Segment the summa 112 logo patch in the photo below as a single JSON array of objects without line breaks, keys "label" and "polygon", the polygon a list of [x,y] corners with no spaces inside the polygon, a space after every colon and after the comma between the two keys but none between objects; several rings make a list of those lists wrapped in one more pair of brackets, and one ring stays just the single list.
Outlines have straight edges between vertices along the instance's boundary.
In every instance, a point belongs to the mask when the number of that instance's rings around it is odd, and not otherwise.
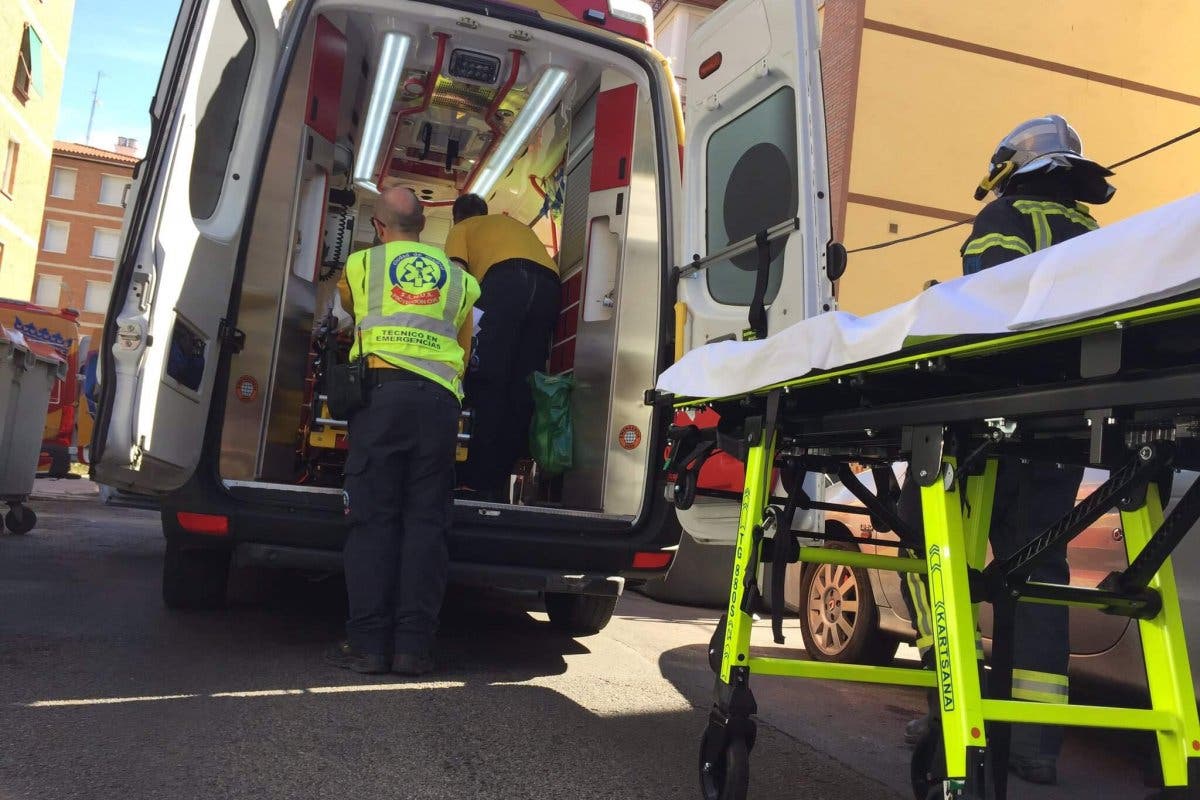
[{"label": "summa 112 logo patch", "polygon": [[448,276],[446,266],[440,260],[426,253],[418,252],[406,252],[393,259],[389,268],[389,275],[392,286],[391,295],[396,302],[411,305],[431,305],[440,301],[442,289]]}]

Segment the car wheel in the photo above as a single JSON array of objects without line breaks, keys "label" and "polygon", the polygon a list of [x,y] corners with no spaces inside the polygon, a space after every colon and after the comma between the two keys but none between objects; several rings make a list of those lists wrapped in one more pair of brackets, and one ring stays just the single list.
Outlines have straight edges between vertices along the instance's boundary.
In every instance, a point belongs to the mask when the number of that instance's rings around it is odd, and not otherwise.
[{"label": "car wheel", "polygon": [[[881,632],[878,625],[879,616],[866,570],[833,564],[806,564],[802,574],[800,586],[801,632],[807,652],[816,661],[880,665],[890,663],[898,647],[899,641]],[[852,545],[833,543],[825,545],[827,549],[854,550]]]},{"label": "car wheel", "polygon": [[546,593],[545,598],[545,606],[552,625],[561,630],[572,635],[589,635],[597,633],[607,626],[615,610],[617,598],[612,597],[555,593]]},{"label": "car wheel", "polygon": [[225,605],[232,551],[224,548],[188,548],[168,539],[164,558],[162,580],[162,597],[167,608],[182,610],[213,609]]}]

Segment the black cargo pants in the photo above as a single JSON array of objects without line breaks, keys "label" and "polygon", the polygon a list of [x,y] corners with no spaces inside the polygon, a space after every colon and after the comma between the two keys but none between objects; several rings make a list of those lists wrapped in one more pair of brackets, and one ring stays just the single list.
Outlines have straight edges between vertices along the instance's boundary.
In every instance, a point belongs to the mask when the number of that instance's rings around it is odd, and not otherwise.
[{"label": "black cargo pants", "polygon": [[447,539],[452,522],[455,451],[460,403],[449,390],[409,372],[371,369],[369,403],[349,420],[349,452],[344,483],[350,530],[343,553],[349,605],[347,637],[352,647],[360,652],[390,656],[394,654],[426,655],[432,648],[446,583],[448,560]]},{"label": "black cargo pants", "polygon": [[515,462],[529,454],[529,434],[534,408],[528,377],[535,371],[546,369],[551,337],[558,320],[561,301],[561,286],[558,276],[550,269],[526,259],[513,259],[494,264],[483,277],[478,308],[483,312],[474,356],[465,381],[466,402],[473,412],[471,440],[459,482],[481,493],[486,500],[507,497],[509,477]]},{"label": "black cargo pants", "polygon": [[[994,558],[1006,558],[1068,513],[1074,505],[1083,474],[1082,468],[1006,461],[999,466],[989,536]],[[1062,606],[1017,602],[1015,615],[1013,699],[1067,703],[1067,677],[1069,657],[1069,609]],[[1011,755],[1015,758],[1053,758],[1058,756],[1062,742],[1061,728],[1053,726],[1012,725]],[[1070,576],[1065,545],[1040,561],[1029,578],[1034,581],[1066,585]],[[916,481],[906,476],[899,503],[898,514],[923,535],[919,490]],[[920,638],[930,633],[921,629],[911,593],[914,581],[902,581],[903,594]],[[932,662],[924,651],[921,658],[928,667]]]}]

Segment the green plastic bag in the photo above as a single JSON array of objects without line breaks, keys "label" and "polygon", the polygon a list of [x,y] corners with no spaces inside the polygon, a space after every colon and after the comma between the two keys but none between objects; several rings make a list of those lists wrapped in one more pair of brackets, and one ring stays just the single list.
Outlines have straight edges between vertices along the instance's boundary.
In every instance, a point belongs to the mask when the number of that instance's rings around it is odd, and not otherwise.
[{"label": "green plastic bag", "polygon": [[573,429],[570,411],[570,394],[575,382],[571,376],[561,375],[552,376],[535,371],[528,379],[534,400],[534,415],[530,429],[529,443],[531,455],[543,473],[550,476],[559,475],[573,466]]}]

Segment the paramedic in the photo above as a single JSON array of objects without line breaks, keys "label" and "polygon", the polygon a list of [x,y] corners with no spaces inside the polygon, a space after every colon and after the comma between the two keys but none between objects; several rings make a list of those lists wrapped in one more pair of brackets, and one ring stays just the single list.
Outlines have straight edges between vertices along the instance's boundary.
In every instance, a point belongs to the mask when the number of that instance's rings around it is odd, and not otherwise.
[{"label": "paramedic", "polygon": [[464,497],[486,501],[507,501],[509,477],[516,461],[528,455],[528,442],[533,410],[532,390],[527,380],[533,372],[545,369],[552,333],[558,320],[561,290],[557,266],[536,234],[529,227],[508,216],[489,214],[486,202],[476,194],[461,195],[453,205],[453,225],[445,245],[447,256],[465,266],[480,283],[481,295],[478,306],[481,312],[475,357],[466,378],[466,401],[474,415],[469,452],[458,481]]},{"label": "paramedic", "polygon": [[348,601],[347,639],[327,653],[329,663],[363,673],[424,674],[433,668],[432,647],[446,581],[456,443],[462,393],[461,380],[470,343],[471,310],[479,292],[476,280],[452,263],[441,250],[418,241],[425,224],[422,205],[410,188],[393,187],[382,191],[372,223],[382,244],[351,254],[338,287],[343,307],[351,311],[356,325],[352,358],[367,357],[367,403],[349,419],[349,451],[345,469],[345,499],[351,529],[343,551]]},{"label": "paramedic", "polygon": [[[964,274],[970,275],[1096,229],[1098,225],[1083,202],[1105,204],[1116,191],[1105,179],[1113,173],[1083,156],[1080,138],[1061,116],[1051,115],[1024,122],[1002,140],[992,157],[988,173],[975,192],[977,201],[994,191],[996,198],[983,208],[975,220],[973,230],[961,250]],[[989,536],[995,557],[1006,558],[1069,512],[1075,503],[1083,469],[1050,464],[1003,461],[998,474]],[[1061,606],[1018,602],[1016,606],[1012,693],[1014,699],[1058,703],[1068,703],[1068,608]],[[1010,766],[1019,776],[1034,783],[1055,783],[1057,757],[1061,748],[1061,730],[1055,726],[1013,725]],[[1058,584],[1070,583],[1065,545],[1039,564],[1029,579]],[[908,520],[920,519],[915,481],[907,481],[901,501],[901,515]],[[910,741],[918,737],[927,720],[913,720],[906,734]],[[913,619],[928,619],[927,604],[919,594]],[[919,644],[929,644],[928,633],[918,624]],[[913,586],[905,585],[911,603]]]}]

